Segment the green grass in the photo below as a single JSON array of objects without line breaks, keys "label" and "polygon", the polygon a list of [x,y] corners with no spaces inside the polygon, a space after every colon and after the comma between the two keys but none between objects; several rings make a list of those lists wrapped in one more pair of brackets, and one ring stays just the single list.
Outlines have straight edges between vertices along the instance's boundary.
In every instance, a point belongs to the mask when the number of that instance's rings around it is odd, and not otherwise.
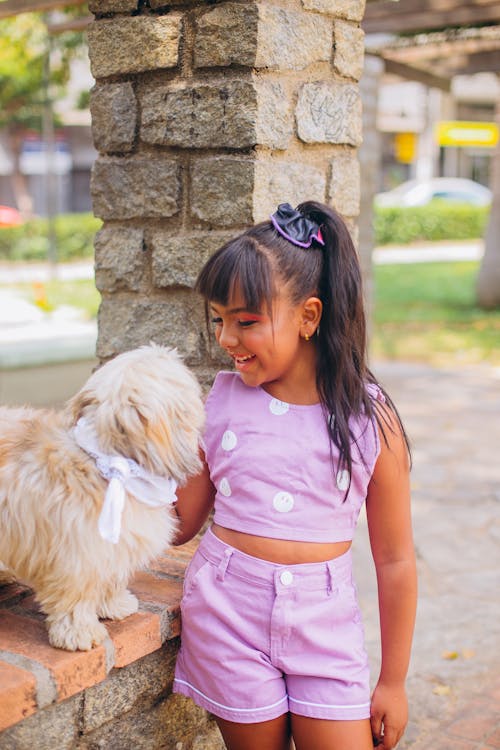
[{"label": "green grass", "polygon": [[496,366],[500,365],[500,310],[485,311],[477,307],[475,301],[475,283],[479,266],[477,262],[434,263],[381,265],[375,268],[375,297],[373,331],[371,352],[374,357],[427,362],[438,365],[490,363]]}]

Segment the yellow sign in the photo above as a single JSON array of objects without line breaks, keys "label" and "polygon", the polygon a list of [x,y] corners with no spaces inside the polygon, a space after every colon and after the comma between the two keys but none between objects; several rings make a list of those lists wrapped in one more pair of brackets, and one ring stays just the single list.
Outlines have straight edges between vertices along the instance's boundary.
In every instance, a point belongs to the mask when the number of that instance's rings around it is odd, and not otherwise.
[{"label": "yellow sign", "polygon": [[442,121],[437,124],[436,129],[436,139],[439,146],[448,146],[463,147],[467,146],[484,147],[493,147],[497,145],[499,134],[499,128],[497,124],[488,122],[464,121]]},{"label": "yellow sign", "polygon": [[398,162],[409,164],[414,161],[416,153],[416,134],[412,132],[397,132],[394,137],[395,155]]}]

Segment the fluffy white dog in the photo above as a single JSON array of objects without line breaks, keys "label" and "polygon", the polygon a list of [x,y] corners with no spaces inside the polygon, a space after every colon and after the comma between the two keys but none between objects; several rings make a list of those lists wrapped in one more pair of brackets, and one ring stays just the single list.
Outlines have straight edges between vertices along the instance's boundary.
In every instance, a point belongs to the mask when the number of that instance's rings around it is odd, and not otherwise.
[{"label": "fluffy white dog", "polygon": [[94,372],[79,393],[60,412],[22,408],[0,408],[0,583],[16,578],[32,586],[46,616],[51,645],[70,650],[87,650],[103,641],[108,632],[98,618],[121,619],[138,610],[138,601],[126,588],[131,575],[170,545],[176,526],[171,505],[175,500],[175,487],[200,470],[199,445],[204,416],[199,384],[175,351],[152,344],[121,354]]}]

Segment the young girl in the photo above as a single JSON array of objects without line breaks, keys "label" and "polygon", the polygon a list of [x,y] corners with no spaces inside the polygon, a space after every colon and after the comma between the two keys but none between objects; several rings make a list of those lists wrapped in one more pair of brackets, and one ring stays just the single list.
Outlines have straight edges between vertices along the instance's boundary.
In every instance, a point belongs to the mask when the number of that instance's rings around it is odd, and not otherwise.
[{"label": "young girl", "polygon": [[[294,208],[283,203],[267,222],[258,224],[218,250],[201,271],[196,288],[204,296],[218,345],[232,358],[236,372],[219,372],[206,402],[205,470],[179,493],[176,509],[181,522],[177,545],[186,542],[200,530],[214,505],[214,517],[186,573],[182,603],[182,643],[173,687],[215,715],[228,750],[290,750],[292,737],[297,750],[368,750],[375,745],[388,750],[398,743],[407,722],[406,678],[415,616],[416,579],[410,515],[408,443],[396,409],[367,367],[361,278],[356,251],[344,222],[332,208],[311,201]],[[350,547],[362,502],[366,501],[371,546],[377,573],[382,649],[381,674],[371,697],[363,631],[353,580]]]}]

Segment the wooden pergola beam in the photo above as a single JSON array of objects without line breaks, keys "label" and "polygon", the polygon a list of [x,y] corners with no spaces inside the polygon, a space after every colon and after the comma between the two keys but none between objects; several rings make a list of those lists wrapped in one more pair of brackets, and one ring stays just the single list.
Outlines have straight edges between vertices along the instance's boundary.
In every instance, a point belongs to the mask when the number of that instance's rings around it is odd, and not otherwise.
[{"label": "wooden pergola beam", "polygon": [[377,2],[372,2],[367,4],[362,26],[366,33],[413,33],[420,31],[450,27],[471,26],[500,23],[500,0],[440,0],[438,4],[433,0],[405,0],[395,3],[390,0],[381,0]]},{"label": "wooden pergola beam", "polygon": [[84,31],[93,20],[93,16],[84,16],[86,17],[77,18],[55,24],[48,24],[47,29],[50,35],[55,35],[69,31]]},{"label": "wooden pergola beam", "polygon": [[83,5],[88,0],[3,0],[0,4],[0,19],[10,17],[24,13],[31,12],[38,12],[55,9],[71,5]]},{"label": "wooden pergola beam", "polygon": [[467,56],[465,64],[457,69],[457,73],[471,75],[482,72],[487,72],[500,73],[500,44],[497,50],[483,51],[475,54],[471,54]]},{"label": "wooden pergola beam", "polygon": [[451,91],[451,81],[447,78],[442,77],[409,65],[385,58],[381,56],[384,61],[386,72],[396,75],[407,80],[412,80],[417,81],[430,88],[436,88],[446,92]]}]

